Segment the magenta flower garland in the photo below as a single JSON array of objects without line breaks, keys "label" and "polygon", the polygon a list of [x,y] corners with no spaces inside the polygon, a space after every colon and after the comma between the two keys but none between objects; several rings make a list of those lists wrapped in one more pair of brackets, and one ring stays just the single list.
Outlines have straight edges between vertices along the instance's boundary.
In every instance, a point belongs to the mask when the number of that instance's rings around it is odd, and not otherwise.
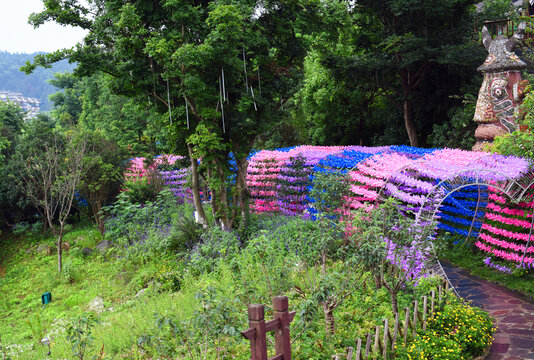
[{"label": "magenta flower garland", "polygon": [[[473,177],[496,184],[507,179],[517,179],[531,171],[528,162],[521,158],[453,149],[420,149],[401,146],[370,147],[354,146],[298,146],[286,149],[258,151],[249,159],[247,182],[251,196],[250,209],[257,213],[280,213],[291,216],[309,216],[313,209],[309,203],[308,194],[313,173],[320,171],[334,171],[347,173],[350,183],[351,195],[346,198],[346,204],[340,211],[344,220],[350,220],[352,212],[357,209],[372,209],[380,194],[396,198],[402,203],[403,211],[418,213],[423,205],[428,211],[441,204],[437,216],[439,220],[438,227],[452,233],[478,238],[474,246],[490,255],[490,264],[493,258],[510,262],[514,265],[531,266],[534,262],[534,239],[527,245],[532,218],[534,195],[528,195],[520,204],[514,204],[504,195],[491,186],[469,186],[457,191],[456,186],[441,181],[460,176],[467,186]],[[164,182],[178,196],[190,202],[191,194],[186,185],[188,169],[161,171]],[[143,157],[132,159],[125,175],[126,179],[135,181],[146,176],[147,172],[165,163],[172,164],[179,158],[170,154],[156,158],[150,169],[145,169]],[[350,221],[346,221],[346,233],[351,234]]]},{"label": "magenta flower garland", "polygon": [[155,157],[153,162],[151,166],[147,168],[145,165],[145,157],[139,157],[133,158],[129,160],[129,165],[124,172],[124,176],[125,180],[137,181],[145,177],[149,171],[153,170],[164,164],[172,165],[178,160],[184,157],[173,155],[161,155],[156,157]]},{"label": "magenta flower garland", "polygon": [[[487,206],[486,221],[482,226],[480,236],[475,245],[479,249],[492,255],[494,258],[511,262],[515,267],[534,266],[534,233],[529,244],[529,234],[531,230],[532,220],[532,207],[534,203],[532,200],[532,193],[526,195],[530,198],[515,205],[495,187],[488,187],[490,203]],[[489,264],[493,260],[490,255],[488,262]],[[523,172],[521,168],[515,170]]]}]

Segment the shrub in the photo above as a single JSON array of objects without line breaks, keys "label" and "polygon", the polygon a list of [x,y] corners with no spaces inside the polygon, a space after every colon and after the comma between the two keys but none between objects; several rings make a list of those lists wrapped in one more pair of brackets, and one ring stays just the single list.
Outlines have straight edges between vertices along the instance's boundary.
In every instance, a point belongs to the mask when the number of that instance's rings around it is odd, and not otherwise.
[{"label": "shrub", "polygon": [[398,355],[398,359],[422,359],[445,360],[457,360],[466,359],[462,355],[462,350],[455,341],[447,337],[445,337],[435,332],[430,331],[424,334],[417,334],[416,338],[405,348],[399,351]]},{"label": "shrub", "polygon": [[190,213],[190,209],[188,205],[178,205],[172,191],[168,190],[163,190],[158,195],[155,202],[148,202],[143,205],[132,202],[124,192],[118,195],[116,202],[111,206],[103,208],[109,215],[105,222],[106,238],[120,245],[132,245],[140,242],[145,243],[147,238],[151,232],[155,234],[162,231],[169,231],[169,230],[174,219]]},{"label": "shrub", "polygon": [[144,204],[148,202],[152,202],[156,200],[158,195],[162,191],[163,185],[161,177],[157,171],[151,171],[148,176],[134,181],[129,180],[125,182],[124,187],[124,192],[127,196],[130,202],[138,204]]},{"label": "shrub", "polygon": [[172,220],[171,229],[169,235],[163,239],[160,244],[161,249],[170,252],[178,252],[193,248],[200,240],[203,229],[201,224],[197,223],[194,218],[184,215],[182,215]]},{"label": "shrub", "polygon": [[12,230],[13,234],[15,235],[19,235],[24,234],[30,230],[32,225],[27,222],[23,221],[22,222],[16,223]]},{"label": "shrub", "polygon": [[92,347],[93,341],[92,330],[95,325],[100,323],[92,314],[85,314],[74,320],[66,327],[67,338],[72,348],[73,355],[81,360],[85,359],[86,352]]},{"label": "shrub", "polygon": [[68,259],[64,262],[63,267],[63,269],[61,275],[66,283],[73,283],[78,280],[78,273],[77,268],[72,259]]},{"label": "shrub", "polygon": [[239,252],[241,246],[241,242],[237,235],[233,232],[223,230],[218,227],[210,227],[201,235],[200,240],[191,250],[188,256],[188,270],[194,275],[199,275],[208,272],[212,272],[220,259],[227,261],[235,257]]},{"label": "shrub", "polygon": [[468,359],[482,354],[487,347],[491,345],[493,339],[492,335],[496,330],[492,324],[492,320],[489,315],[480,309],[463,303],[456,297],[449,295],[447,303],[442,310],[438,311],[429,318],[426,332],[419,331],[416,337],[406,347],[399,350],[399,359],[406,359],[424,358],[433,359]]},{"label": "shrub", "polygon": [[237,330],[246,327],[241,316],[242,310],[236,300],[225,297],[219,289],[208,287],[195,294],[195,299],[199,304],[191,316],[178,318],[174,315],[165,313],[155,313],[154,326],[138,338],[137,343],[143,351],[144,358],[151,356],[158,358],[162,357],[169,358],[185,358],[185,356],[202,359],[215,358],[230,358],[231,353],[235,351],[236,346],[241,347],[240,352],[244,352],[243,343]]}]

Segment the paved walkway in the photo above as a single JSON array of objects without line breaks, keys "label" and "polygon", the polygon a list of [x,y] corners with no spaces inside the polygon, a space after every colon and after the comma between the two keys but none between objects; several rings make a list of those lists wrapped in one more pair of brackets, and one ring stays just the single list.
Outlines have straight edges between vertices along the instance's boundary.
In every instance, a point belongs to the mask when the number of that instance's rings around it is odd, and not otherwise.
[{"label": "paved walkway", "polygon": [[489,312],[497,321],[498,330],[494,336],[494,341],[490,353],[485,360],[534,360],[534,302],[530,301],[524,297],[509,290],[473,276],[460,269],[454,267],[443,262],[443,267],[452,284],[463,298],[470,300],[477,306]]}]

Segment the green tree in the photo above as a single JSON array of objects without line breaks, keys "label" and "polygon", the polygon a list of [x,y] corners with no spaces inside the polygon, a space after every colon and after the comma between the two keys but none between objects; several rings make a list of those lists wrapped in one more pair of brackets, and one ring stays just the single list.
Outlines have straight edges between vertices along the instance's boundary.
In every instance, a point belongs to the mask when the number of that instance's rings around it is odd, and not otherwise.
[{"label": "green tree", "polygon": [[516,8],[511,1],[505,0],[486,0],[477,4],[477,11],[475,12],[475,16],[476,24],[477,28],[481,28],[486,21],[493,21],[504,20],[508,19],[515,20],[519,17],[519,11],[522,8]]},{"label": "green tree", "polygon": [[303,85],[298,94],[297,100],[300,112],[295,115],[303,118],[298,130],[303,143],[330,145],[369,144],[373,134],[378,132],[379,116],[383,119],[386,114],[381,103],[382,97],[381,92],[374,83],[360,82],[349,74],[338,76],[341,69],[337,69],[337,74],[328,66],[324,64],[324,54],[317,49],[308,54],[305,62]]},{"label": "green tree", "polygon": [[62,266],[63,237],[67,219],[70,214],[78,187],[92,164],[93,159],[86,156],[89,149],[87,139],[71,131],[65,135],[55,130],[52,136],[44,143],[34,144],[38,146],[27,147],[27,152],[19,154],[19,161],[22,166],[21,173],[21,178],[29,199],[35,207],[39,209],[44,219],[52,230],[57,239],[58,270],[61,274]]},{"label": "green tree", "polygon": [[21,131],[24,120],[24,112],[20,106],[14,103],[0,101],[0,160],[4,160],[13,153],[16,140]]},{"label": "green tree", "polygon": [[432,132],[427,139],[427,143],[430,147],[443,148],[441,147],[458,148],[466,150],[471,150],[476,141],[474,134],[478,123],[473,121],[476,105],[478,91],[480,87],[480,79],[476,79],[462,90],[463,95],[462,104],[450,108],[448,112],[450,120],[441,124],[434,124]]},{"label": "green tree", "polygon": [[103,236],[105,231],[104,224],[104,215],[101,208],[112,202],[115,197],[119,192],[123,177],[122,172],[124,165],[124,152],[120,150],[117,144],[105,138],[101,131],[96,131],[92,133],[82,132],[89,144],[89,150],[84,161],[91,164],[85,175],[77,188],[81,197],[87,201],[87,206],[82,207],[97,228]]},{"label": "green tree", "polygon": [[82,94],[81,83],[78,78],[71,73],[65,72],[63,73],[57,73],[54,75],[54,79],[49,80],[49,83],[61,91],[59,91],[50,95],[49,98],[53,105],[51,113],[54,118],[64,125],[73,125],[77,123],[82,110],[82,103],[81,96]]},{"label": "green tree", "polygon": [[88,132],[102,131],[104,137],[116,143],[120,148],[131,156],[142,156],[151,157],[164,151],[166,138],[163,132],[167,127],[162,122],[162,115],[156,112],[145,99],[133,98],[127,96],[114,94],[110,85],[112,78],[106,74],[96,74],[92,76],[79,79],[83,82],[82,111],[80,118],[80,123]]},{"label": "green tree", "polygon": [[[356,2],[350,10],[352,21],[350,28],[352,32],[350,45],[353,50],[349,55],[333,51],[325,61],[333,69],[337,80],[350,74],[361,83],[374,84],[398,111],[401,116],[411,146],[422,145],[421,137],[429,111],[447,107],[448,96],[456,94],[459,85],[455,78],[462,80],[467,74],[467,80],[471,79],[475,68],[484,58],[473,36],[472,0],[421,1],[397,0],[364,0]],[[433,107],[423,112],[425,106]],[[399,125],[387,124],[394,127]]]},{"label": "green tree", "polygon": [[14,159],[14,155],[19,144],[19,140],[25,126],[24,119],[24,113],[20,106],[12,103],[0,101],[0,217],[6,225],[12,226],[17,222],[28,216],[31,211],[26,200],[23,189],[16,186],[16,182],[18,171],[18,167]]},{"label": "green tree", "polygon": [[[65,57],[78,64],[75,74],[86,75],[103,72],[111,75],[110,86],[113,91],[130,97],[147,98],[160,114],[165,114],[169,120],[162,124],[169,137],[169,150],[190,156],[193,170],[193,195],[196,209],[205,220],[198,190],[197,158],[205,154],[203,163],[210,168],[208,179],[212,194],[216,201],[216,217],[224,228],[231,228],[239,215],[246,220],[248,211],[246,180],[247,157],[257,135],[266,132],[284,104],[290,99],[296,88],[296,79],[305,54],[303,35],[315,28],[318,12],[328,10],[313,0],[301,0],[289,2],[263,1],[260,6],[256,1],[245,0],[215,1],[185,1],[181,0],[124,2],[119,0],[93,1],[87,8],[75,0],[45,1],[45,11],[30,16],[30,22],[37,27],[48,21],[85,28],[90,32],[80,46],[50,54],[37,56],[33,64],[26,64],[25,71],[30,72],[38,66],[46,66]],[[230,151],[234,154],[237,165],[235,192],[237,196],[234,209],[229,207],[227,176]]]}]

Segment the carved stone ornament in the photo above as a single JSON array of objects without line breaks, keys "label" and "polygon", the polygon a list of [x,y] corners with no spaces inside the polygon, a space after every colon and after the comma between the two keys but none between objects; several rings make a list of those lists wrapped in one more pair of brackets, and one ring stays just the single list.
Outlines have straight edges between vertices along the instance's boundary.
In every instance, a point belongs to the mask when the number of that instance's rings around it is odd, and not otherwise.
[{"label": "carved stone ornament", "polygon": [[487,144],[491,144],[496,136],[515,131],[516,127],[517,108],[521,100],[520,83],[522,79],[520,71],[528,66],[513,51],[514,46],[523,38],[526,27],[526,23],[521,23],[512,38],[500,35],[493,39],[485,25],[482,30],[483,43],[489,54],[483,64],[477,69],[485,75],[478,97],[474,119],[479,125],[475,133],[477,143],[473,146],[473,150],[478,151],[484,150]]}]

